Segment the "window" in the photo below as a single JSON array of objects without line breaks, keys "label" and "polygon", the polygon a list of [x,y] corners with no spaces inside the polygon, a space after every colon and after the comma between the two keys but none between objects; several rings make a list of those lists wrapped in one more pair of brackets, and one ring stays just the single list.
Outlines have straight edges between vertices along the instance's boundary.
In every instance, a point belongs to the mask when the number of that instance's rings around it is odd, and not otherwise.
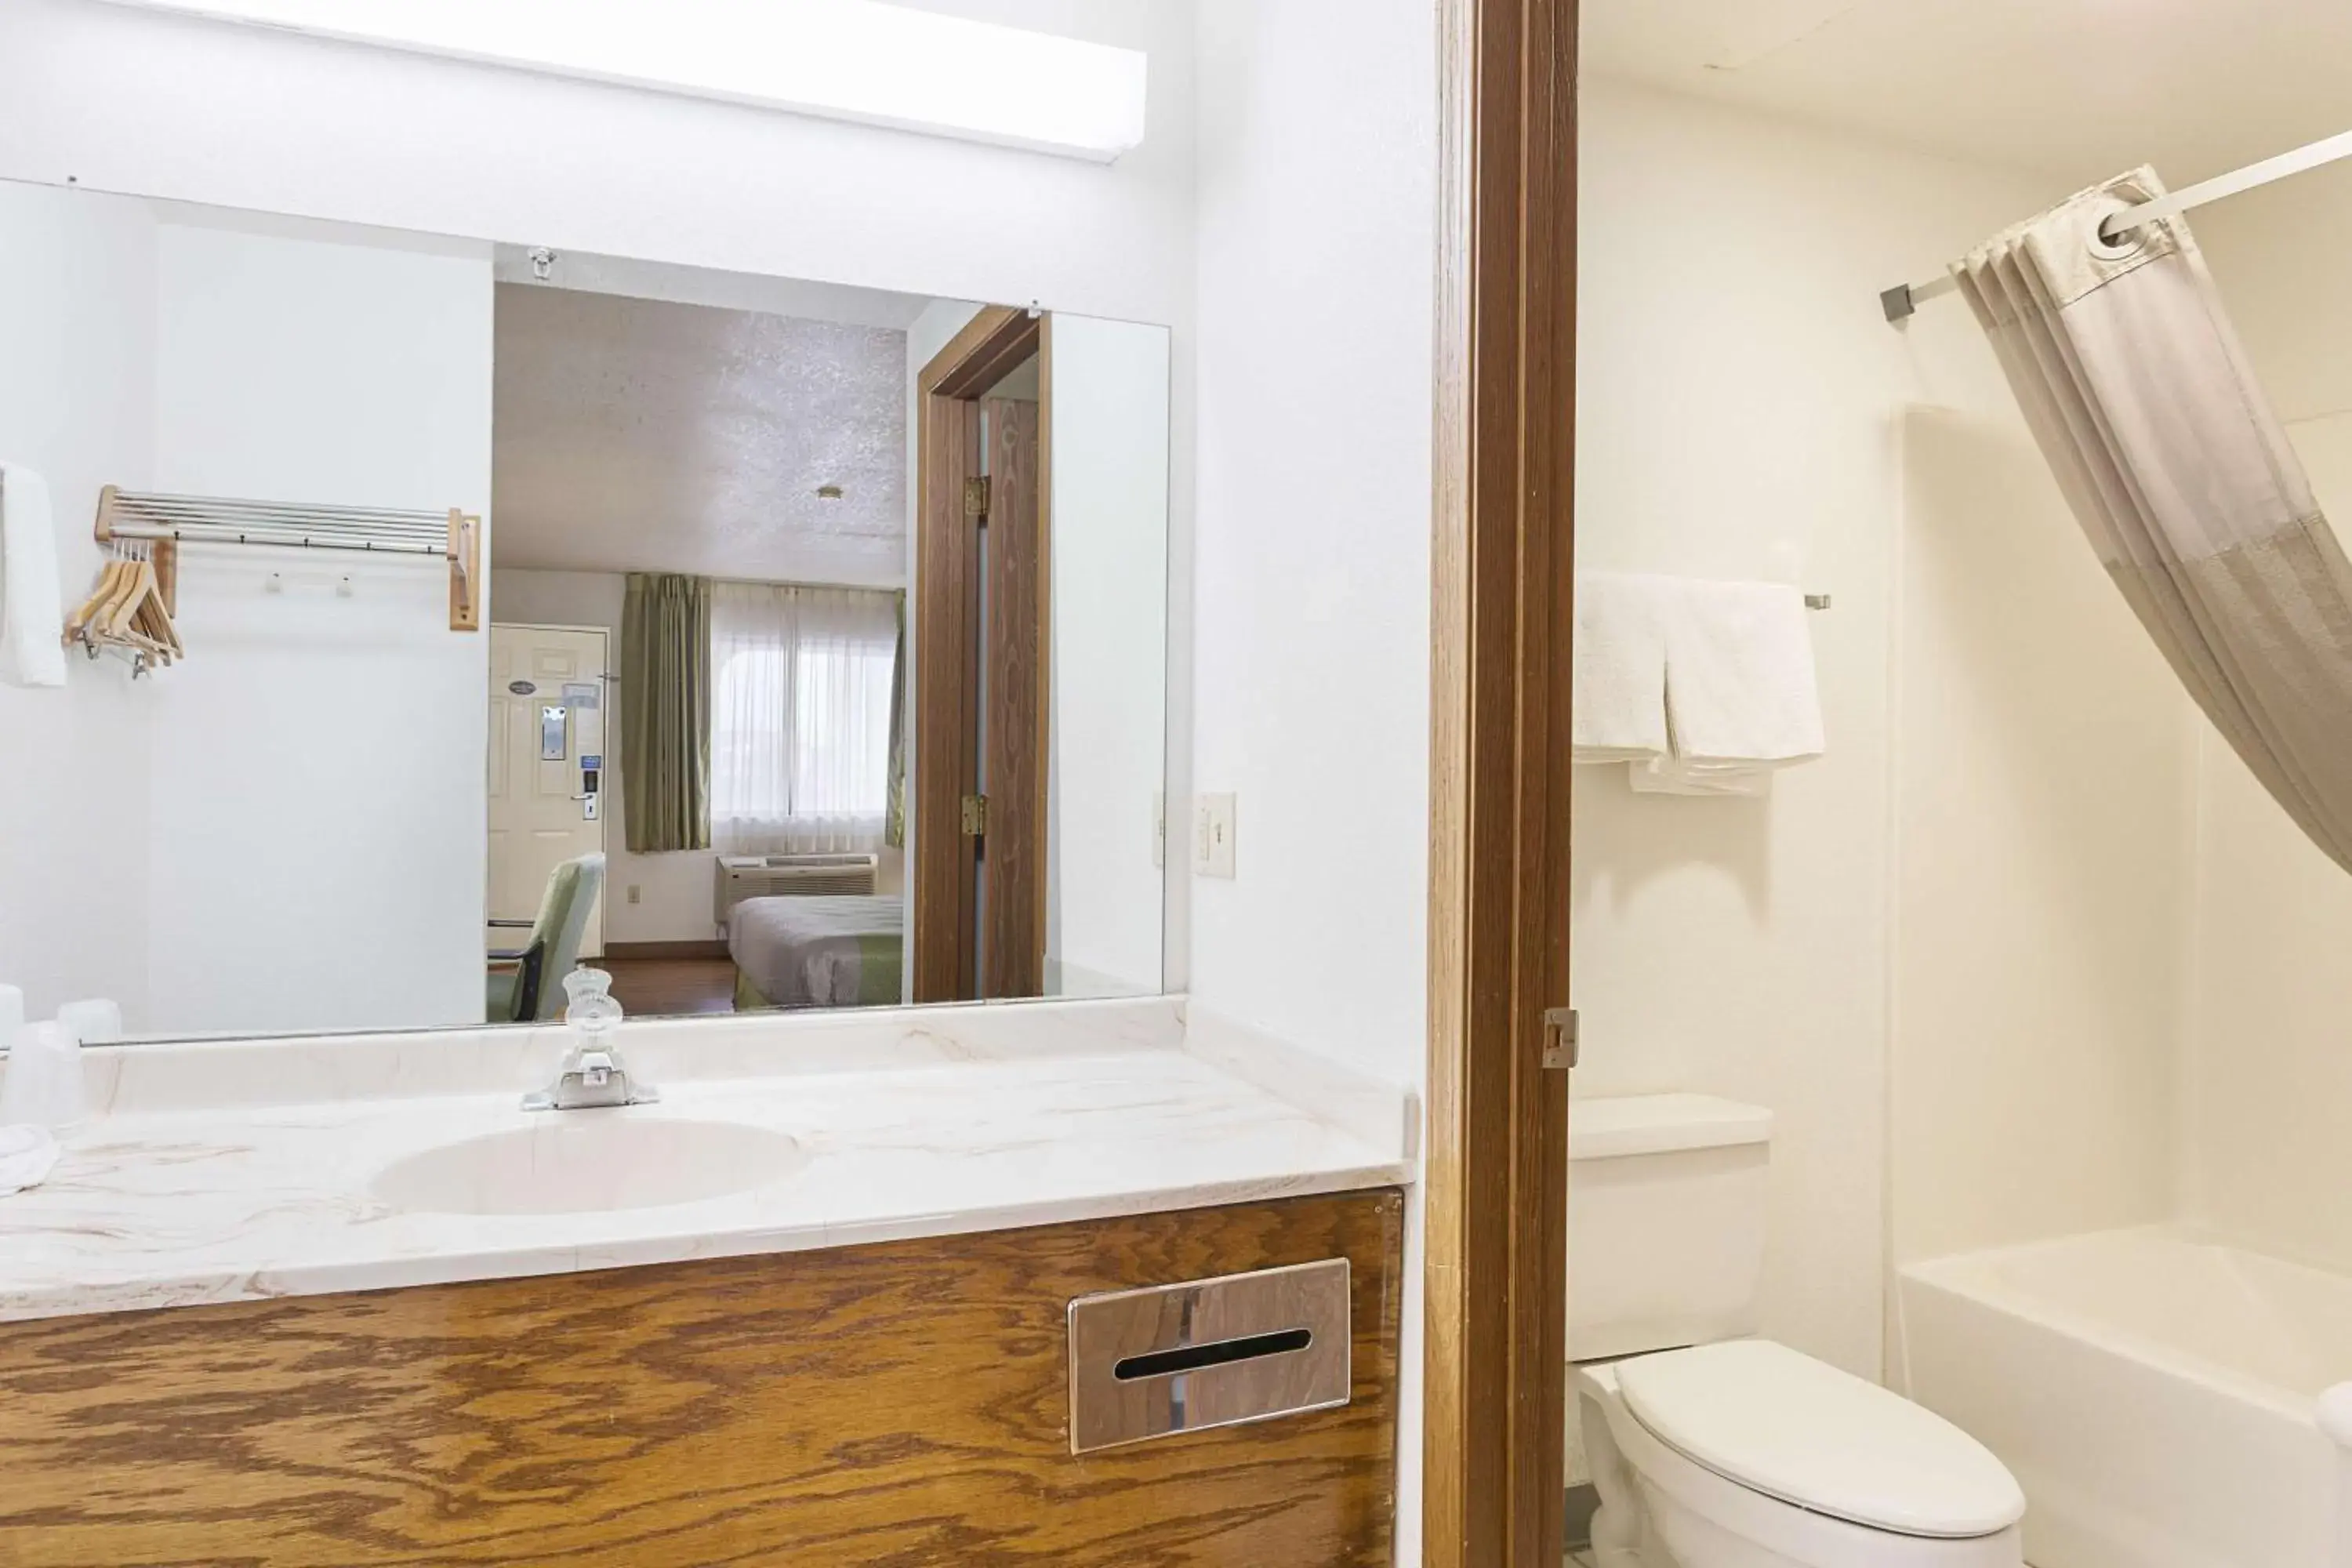
[{"label": "window", "polygon": [[724,583],[714,584],[712,605],[711,816],[713,847],[732,853],[874,850],[883,843],[889,805],[890,731],[897,671],[898,615],[896,595],[887,593]]}]

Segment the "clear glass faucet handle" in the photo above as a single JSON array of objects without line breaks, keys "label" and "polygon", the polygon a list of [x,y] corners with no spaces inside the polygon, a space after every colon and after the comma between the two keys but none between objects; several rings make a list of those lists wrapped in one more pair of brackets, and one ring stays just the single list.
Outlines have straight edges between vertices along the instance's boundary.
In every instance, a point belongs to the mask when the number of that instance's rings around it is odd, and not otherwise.
[{"label": "clear glass faucet handle", "polygon": [[608,994],[612,976],[600,969],[581,967],[565,975],[562,981],[569,1001],[565,1015],[567,1023],[583,1036],[593,1038],[608,1033],[623,1020],[624,1011],[620,1004]]}]

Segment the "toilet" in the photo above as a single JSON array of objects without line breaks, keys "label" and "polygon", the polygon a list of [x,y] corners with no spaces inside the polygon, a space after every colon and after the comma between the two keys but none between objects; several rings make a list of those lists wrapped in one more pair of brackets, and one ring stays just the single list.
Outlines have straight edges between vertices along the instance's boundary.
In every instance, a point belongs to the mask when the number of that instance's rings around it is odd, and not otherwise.
[{"label": "toilet", "polygon": [[1755,1334],[1765,1249],[1771,1112],[1705,1095],[1673,1094],[1579,1100],[1571,1110],[1570,1348],[1573,1409],[1601,1506],[1592,1523],[1593,1562],[1606,1568],[2023,1568],[2019,1527],[2026,1504],[2015,1479],[1989,1450],[1952,1424],[1895,1394]]}]

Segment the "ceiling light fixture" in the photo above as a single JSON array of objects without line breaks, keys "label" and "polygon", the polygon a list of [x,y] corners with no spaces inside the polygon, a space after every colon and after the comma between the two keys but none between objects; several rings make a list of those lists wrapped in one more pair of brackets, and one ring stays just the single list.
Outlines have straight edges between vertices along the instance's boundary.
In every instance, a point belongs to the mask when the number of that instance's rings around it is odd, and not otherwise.
[{"label": "ceiling light fixture", "polygon": [[342,40],[1108,162],[1139,145],[1144,134],[1147,58],[1142,52],[867,0],[114,0],[121,4],[285,29]]}]

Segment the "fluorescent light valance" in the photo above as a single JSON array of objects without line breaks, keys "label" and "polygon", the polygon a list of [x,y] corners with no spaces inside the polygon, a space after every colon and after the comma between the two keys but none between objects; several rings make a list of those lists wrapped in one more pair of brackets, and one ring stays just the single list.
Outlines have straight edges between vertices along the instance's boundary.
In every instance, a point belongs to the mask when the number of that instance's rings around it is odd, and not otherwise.
[{"label": "fluorescent light valance", "polygon": [[1138,51],[867,0],[115,0],[120,4],[284,28],[322,37],[1108,162],[1139,144],[1145,130],[1146,56]]}]

